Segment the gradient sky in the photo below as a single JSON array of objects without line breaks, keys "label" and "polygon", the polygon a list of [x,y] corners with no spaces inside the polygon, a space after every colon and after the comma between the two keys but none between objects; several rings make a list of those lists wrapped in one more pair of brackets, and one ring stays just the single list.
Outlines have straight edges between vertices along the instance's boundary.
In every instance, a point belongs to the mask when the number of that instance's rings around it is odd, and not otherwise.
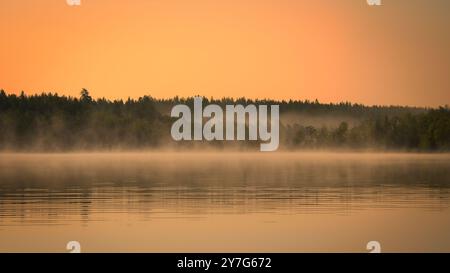
[{"label": "gradient sky", "polygon": [[367,104],[391,104],[429,106],[450,104],[450,0],[383,0],[382,7],[369,7],[364,0],[83,0],[80,7],[69,7],[64,0],[0,0],[0,87],[8,92],[17,93],[23,90],[27,93],[56,92],[77,97],[81,88],[88,88],[94,97],[120,98],[137,97],[147,94],[157,97],[188,96],[194,95],[284,99],[318,99],[323,102],[349,101]]}]

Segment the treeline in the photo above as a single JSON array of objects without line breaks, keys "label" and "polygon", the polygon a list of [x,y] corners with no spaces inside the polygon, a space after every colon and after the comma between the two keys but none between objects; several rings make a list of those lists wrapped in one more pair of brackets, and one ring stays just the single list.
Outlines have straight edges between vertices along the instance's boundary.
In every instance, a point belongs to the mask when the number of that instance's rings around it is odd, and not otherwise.
[{"label": "treeline", "polygon": [[[193,104],[193,98],[156,99],[146,95],[138,99],[119,100],[93,99],[87,90],[83,88],[79,98],[70,97],[49,93],[28,96],[23,93],[19,95],[7,94],[0,89],[0,150],[27,151],[52,151],[136,149],[166,147],[223,147],[234,144],[223,142],[195,143],[189,142],[174,142],[169,134],[173,120],[170,116],[170,109],[177,104]],[[219,100],[205,99],[206,103],[212,103],[221,105],[232,104],[280,104],[281,123],[280,128],[280,150],[309,149],[384,149],[416,151],[450,151],[450,111],[448,106],[432,109],[392,106],[366,106],[359,104],[344,103],[334,104],[323,104],[316,101],[286,101],[256,100],[223,98]],[[314,124],[305,124],[301,119],[306,116],[320,120]],[[337,124],[330,124],[319,121],[337,117],[341,120]],[[252,149],[256,147],[255,143],[245,142],[240,149]],[[284,119],[283,116],[300,117],[293,120]]]},{"label": "treeline", "polygon": [[7,95],[4,91],[0,91],[0,149],[7,150],[33,150],[54,151],[104,149],[121,149],[145,147],[154,147],[163,143],[166,138],[170,137],[170,117],[161,115],[155,108],[156,101],[149,97],[143,97],[138,100],[118,101],[109,101],[105,99],[93,100],[87,90],[82,90],[80,98],[68,97],[50,93],[46,94],[27,96],[23,93],[18,96],[13,94]]},{"label": "treeline", "polygon": [[360,123],[350,127],[347,122],[342,122],[335,128],[322,127],[318,128],[311,126],[303,126],[296,124],[287,126],[282,128],[283,143],[289,147],[317,149],[330,148],[364,149],[385,150],[424,151],[450,151],[450,111],[448,107],[442,108],[436,109],[431,109],[424,113],[414,115],[409,113],[403,115],[390,117],[386,115],[382,115],[367,119],[363,119]]}]

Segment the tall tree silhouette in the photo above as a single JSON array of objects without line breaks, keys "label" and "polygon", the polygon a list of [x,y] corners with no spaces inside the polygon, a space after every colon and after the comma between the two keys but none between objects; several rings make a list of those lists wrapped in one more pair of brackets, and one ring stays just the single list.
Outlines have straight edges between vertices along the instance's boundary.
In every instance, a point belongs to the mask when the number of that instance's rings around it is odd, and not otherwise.
[{"label": "tall tree silhouette", "polygon": [[84,88],[83,88],[80,93],[80,100],[83,102],[92,102],[92,97],[90,95],[88,90]]}]

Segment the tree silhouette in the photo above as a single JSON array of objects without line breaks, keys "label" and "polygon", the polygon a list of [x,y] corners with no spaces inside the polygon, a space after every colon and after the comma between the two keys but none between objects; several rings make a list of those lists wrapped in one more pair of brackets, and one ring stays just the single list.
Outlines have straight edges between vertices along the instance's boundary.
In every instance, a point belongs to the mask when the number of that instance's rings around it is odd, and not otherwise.
[{"label": "tree silhouette", "polygon": [[90,95],[88,90],[84,88],[83,88],[80,93],[80,100],[83,102],[92,102],[92,97]]}]

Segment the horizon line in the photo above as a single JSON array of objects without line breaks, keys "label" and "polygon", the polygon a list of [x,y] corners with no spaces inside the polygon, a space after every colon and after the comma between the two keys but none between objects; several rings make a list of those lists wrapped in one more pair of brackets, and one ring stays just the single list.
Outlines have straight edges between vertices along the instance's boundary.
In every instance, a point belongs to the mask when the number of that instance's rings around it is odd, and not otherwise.
[{"label": "horizon line", "polygon": [[[182,96],[178,95],[163,97],[159,97],[152,95],[149,93],[136,97],[137,96],[129,96],[126,98],[118,98],[93,96],[90,90],[86,88],[81,88],[80,92],[85,89],[89,92],[94,101],[103,100],[110,102],[116,102],[121,101],[125,102],[129,100],[134,101],[147,97],[160,101],[174,100],[175,98],[186,101],[194,98],[195,97],[201,97],[209,101],[218,101],[228,99],[235,101],[241,100],[243,99],[255,102],[266,101],[282,103],[305,103],[325,105],[334,105],[349,104],[353,106],[373,107],[396,108],[434,109],[449,108],[449,104],[442,104],[435,106],[424,106],[401,104],[367,104],[346,100],[331,102],[332,101],[327,102],[319,101],[318,98],[312,99],[303,98],[305,99],[295,98],[284,99],[264,98],[256,98],[241,96],[242,97],[228,96],[216,97],[197,94],[189,96]],[[19,97],[22,93],[27,97],[46,95],[54,95],[59,97],[63,97],[75,99],[79,99],[80,97],[52,91],[30,92],[23,90],[19,92],[10,92],[2,88],[0,88],[6,95],[14,95]]]}]

